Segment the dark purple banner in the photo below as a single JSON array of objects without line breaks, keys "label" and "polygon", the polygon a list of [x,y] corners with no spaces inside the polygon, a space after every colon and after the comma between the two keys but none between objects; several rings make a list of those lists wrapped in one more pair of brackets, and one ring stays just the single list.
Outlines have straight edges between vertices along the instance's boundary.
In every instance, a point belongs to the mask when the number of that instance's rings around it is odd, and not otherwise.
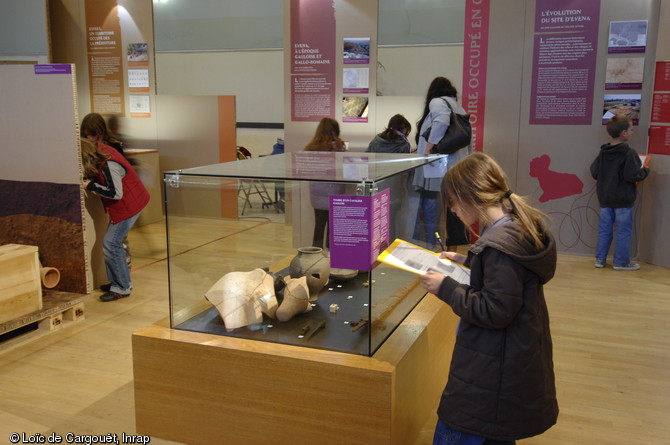
[{"label": "dark purple banner", "polygon": [[591,125],[592,118],[594,83],[597,52],[600,0],[586,2],[578,0],[537,0],[536,13],[536,34],[534,40],[533,64],[530,114],[530,124],[561,125]]},{"label": "dark purple banner", "polygon": [[291,0],[290,6],[291,66],[291,121],[319,121],[324,117],[335,118],[336,54],[335,29],[335,14],[333,1]]},{"label": "dark purple banner", "polygon": [[466,0],[465,22],[462,104],[469,115],[472,128],[472,146],[475,151],[483,151],[487,78],[487,66],[489,35],[490,7],[490,0]]}]

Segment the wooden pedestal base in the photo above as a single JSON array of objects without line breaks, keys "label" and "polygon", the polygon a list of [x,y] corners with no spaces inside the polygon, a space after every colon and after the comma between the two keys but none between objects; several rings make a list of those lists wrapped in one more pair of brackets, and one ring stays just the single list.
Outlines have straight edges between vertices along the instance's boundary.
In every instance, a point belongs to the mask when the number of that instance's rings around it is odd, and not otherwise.
[{"label": "wooden pedestal base", "polygon": [[340,444],[345,443],[412,444],[429,417],[446,382],[457,321],[450,308],[431,295],[427,295],[372,357],[170,329],[166,321],[146,327],[133,335],[134,382],[137,433],[184,443],[221,443],[240,444],[259,443],[288,444],[303,443]]}]

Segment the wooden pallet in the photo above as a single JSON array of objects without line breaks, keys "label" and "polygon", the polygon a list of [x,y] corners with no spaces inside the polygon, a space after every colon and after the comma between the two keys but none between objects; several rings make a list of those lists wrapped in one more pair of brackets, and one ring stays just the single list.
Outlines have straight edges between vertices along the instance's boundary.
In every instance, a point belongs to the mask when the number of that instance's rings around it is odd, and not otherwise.
[{"label": "wooden pallet", "polygon": [[[0,324],[0,348],[5,347],[4,343],[15,343],[17,339],[35,335],[36,330],[39,333],[49,332],[60,329],[72,323],[81,321],[85,319],[85,312],[84,301],[90,295],[48,290],[44,290],[42,309],[25,315],[19,318]],[[35,323],[38,327],[20,336],[11,336],[11,333],[16,333],[22,328],[26,327]]]}]

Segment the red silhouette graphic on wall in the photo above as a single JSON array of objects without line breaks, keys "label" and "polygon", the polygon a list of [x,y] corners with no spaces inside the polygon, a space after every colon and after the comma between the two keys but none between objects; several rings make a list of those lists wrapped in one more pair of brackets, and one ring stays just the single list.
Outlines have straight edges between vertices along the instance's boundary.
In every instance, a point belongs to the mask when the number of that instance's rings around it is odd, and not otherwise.
[{"label": "red silhouette graphic on wall", "polygon": [[536,177],[543,192],[539,199],[540,202],[546,202],[550,200],[557,199],[573,195],[581,194],[583,189],[583,184],[579,177],[573,174],[556,172],[549,169],[551,158],[546,154],[531,160],[529,173],[531,177]]}]

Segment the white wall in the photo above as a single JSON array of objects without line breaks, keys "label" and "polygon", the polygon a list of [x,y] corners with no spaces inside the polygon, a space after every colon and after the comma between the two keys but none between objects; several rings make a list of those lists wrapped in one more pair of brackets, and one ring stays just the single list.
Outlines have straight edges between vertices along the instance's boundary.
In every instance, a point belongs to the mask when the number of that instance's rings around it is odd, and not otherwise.
[{"label": "white wall", "polygon": [[[283,50],[259,50],[234,52],[156,53],[157,93],[172,95],[236,95],[238,122],[261,122],[284,123],[284,81]],[[383,96],[424,96],[431,79],[440,75],[450,78],[456,86],[462,82],[462,45],[437,45],[420,47],[388,47],[379,49],[378,60],[385,67],[379,69],[377,75],[377,88]],[[417,119],[406,116],[412,122]]]},{"label": "white wall", "polygon": [[39,63],[48,63],[48,48],[46,11],[45,0],[0,0],[0,49],[0,60],[20,61],[35,61]]},{"label": "white wall", "polygon": [[260,50],[233,52],[156,53],[157,94],[180,95],[232,95],[236,96],[238,122],[283,122],[283,50]]},{"label": "white wall", "polygon": [[459,90],[462,80],[463,45],[458,43],[453,45],[420,46],[406,47],[379,47],[378,60],[383,66],[378,69],[377,76],[377,89],[384,96],[424,96],[431,81],[438,76],[448,77]]}]

